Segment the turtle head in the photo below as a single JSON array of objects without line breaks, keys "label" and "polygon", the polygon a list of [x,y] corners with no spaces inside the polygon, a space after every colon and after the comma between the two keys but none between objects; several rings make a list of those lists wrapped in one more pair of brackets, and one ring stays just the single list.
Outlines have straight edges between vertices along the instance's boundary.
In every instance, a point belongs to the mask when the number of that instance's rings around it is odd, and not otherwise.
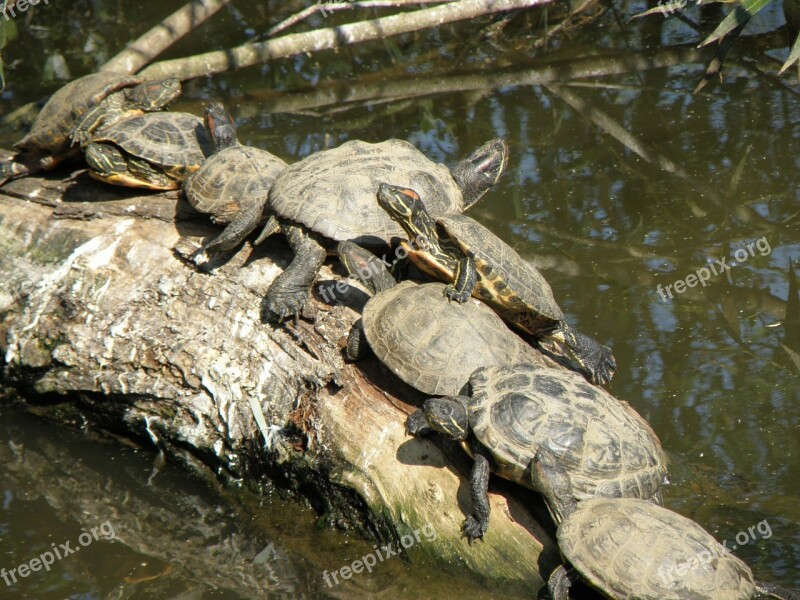
[{"label": "turtle head", "polygon": [[469,431],[469,425],[467,397],[452,397],[430,398],[425,401],[423,409],[428,427],[446,436],[456,440],[463,440],[467,438]]},{"label": "turtle head", "polygon": [[208,104],[205,109],[204,116],[206,129],[214,144],[215,151],[234,146],[238,143],[236,133],[235,125],[233,119],[221,103],[215,101]]},{"label": "turtle head", "polygon": [[457,164],[452,171],[455,182],[461,190],[464,200],[464,209],[468,208],[477,202],[491,187],[495,185],[506,168],[508,160],[508,146],[504,140],[497,138],[487,142],[477,149],[468,157]]},{"label": "turtle head", "polygon": [[169,78],[164,80],[148,81],[140,84],[130,89],[127,93],[127,98],[129,102],[137,108],[146,111],[155,111],[163,108],[181,94],[181,81],[176,78]]},{"label": "turtle head", "polygon": [[427,211],[418,193],[412,189],[383,183],[379,185],[377,196],[379,205],[387,212],[390,217],[402,227],[416,247],[427,246],[430,242],[438,239],[435,221]]}]

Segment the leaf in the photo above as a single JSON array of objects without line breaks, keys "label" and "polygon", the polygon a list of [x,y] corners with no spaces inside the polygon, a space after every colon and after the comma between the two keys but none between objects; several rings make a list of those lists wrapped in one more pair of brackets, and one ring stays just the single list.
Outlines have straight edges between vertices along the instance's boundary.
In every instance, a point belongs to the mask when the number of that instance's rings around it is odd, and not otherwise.
[{"label": "leaf", "polygon": [[794,272],[795,267],[794,262],[790,260],[787,277],[788,277],[789,288],[784,323],[784,344],[800,352],[800,295],[798,292],[798,284]]},{"label": "leaf", "polygon": [[798,371],[800,373],[800,354],[795,352],[785,345],[781,343],[781,346],[786,352]]},{"label": "leaf", "polygon": [[787,59],[779,71],[779,74],[781,74],[790,66],[800,58],[800,34],[798,34]]},{"label": "leaf", "polygon": [[754,15],[770,3],[771,0],[742,0],[740,4],[733,9],[720,23],[714,31],[699,45],[699,48],[719,40],[738,27],[744,26],[750,19]]}]

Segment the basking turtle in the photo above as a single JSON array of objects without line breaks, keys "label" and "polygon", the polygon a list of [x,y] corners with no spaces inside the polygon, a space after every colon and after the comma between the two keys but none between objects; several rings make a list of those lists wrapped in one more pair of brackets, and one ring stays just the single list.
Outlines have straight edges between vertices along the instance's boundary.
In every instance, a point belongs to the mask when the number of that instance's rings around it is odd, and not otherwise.
[{"label": "basking turtle", "polygon": [[553,453],[543,448],[536,456],[534,471],[546,494],[559,506],[565,518],[558,527],[557,538],[562,555],[572,568],[563,565],[555,570],[549,578],[550,595],[553,600],[568,600],[570,586],[579,574],[607,597],[619,600],[745,600],[763,595],[786,600],[798,597],[774,585],[757,582],[748,566],[717,541],[697,523],[667,509],[636,498],[593,498],[576,502],[569,475]]},{"label": "basking turtle", "polygon": [[212,102],[205,108],[205,125],[207,134],[213,142],[214,153],[202,163],[201,167],[185,179],[182,188],[190,204],[199,212],[210,214],[212,221],[228,225],[218,236],[202,247],[194,255],[196,261],[204,259],[208,252],[230,250],[242,242],[258,225],[271,187],[278,173],[286,167],[285,162],[268,152],[257,148],[240,145],[237,139],[234,121],[220,102]]},{"label": "basking turtle", "polygon": [[310,288],[324,260],[329,242],[350,240],[360,244],[385,246],[395,236],[402,235],[402,230],[376,205],[375,196],[380,182],[390,180],[406,185],[418,186],[426,194],[429,212],[437,216],[461,212],[471,206],[497,181],[507,163],[507,145],[499,138],[486,143],[457,165],[452,173],[443,165],[432,162],[408,142],[391,139],[377,144],[360,141],[350,141],[336,148],[316,153],[286,168],[277,178],[270,193],[268,207],[279,217],[282,229],[295,253],[295,259],[272,284],[265,299],[265,305],[271,317],[281,320],[291,315],[296,317],[306,304]]},{"label": "basking turtle", "polygon": [[[471,397],[461,396],[427,399],[423,409],[412,412],[407,421],[407,431],[415,435],[433,430],[460,441],[465,449],[475,460],[471,475],[473,513],[465,520],[464,531],[470,541],[483,536],[488,525],[489,509],[487,489],[490,468],[500,476],[538,491],[543,491],[531,471],[537,450],[544,448],[556,453],[569,473],[575,497],[581,499],[595,497],[637,497],[661,503],[660,487],[667,482],[666,458],[652,429],[629,405],[616,399],[599,387],[589,385],[576,373],[527,363],[513,364],[480,368],[469,377]],[[559,506],[544,494],[553,519],[560,521]]]},{"label": "basking turtle", "polygon": [[89,142],[94,131],[102,127],[122,119],[160,110],[181,94],[181,81],[175,77],[159,81],[148,81],[131,88],[125,88],[108,96],[85,112],[81,118],[77,120],[70,132],[72,142],[84,146]]},{"label": "basking turtle", "polygon": [[364,307],[361,320],[355,324],[348,339],[347,354],[350,359],[357,359],[364,353],[366,342],[378,358],[402,380],[426,394],[459,394],[472,373],[478,366],[497,365],[523,360],[546,361],[534,349],[513,333],[491,309],[477,301],[461,306],[450,303],[443,295],[444,284],[439,283],[417,284],[408,280],[396,284],[382,263],[372,254],[350,242],[341,242],[338,248],[340,258],[351,274],[357,274],[369,289],[377,292]]},{"label": "basking turtle", "polygon": [[187,113],[150,113],[121,120],[98,130],[85,148],[86,160],[90,167],[90,175],[99,180],[116,185],[162,190],[177,189],[187,176],[198,169],[211,150],[212,144],[205,130],[202,119]]},{"label": "basking turtle", "polygon": [[404,229],[409,241],[402,243],[411,260],[424,271],[435,277],[451,282],[446,289],[447,297],[462,303],[473,295],[487,303],[512,325],[536,337],[541,347],[550,354],[561,358],[572,368],[581,372],[593,383],[608,383],[613,376],[616,364],[610,349],[571,328],[566,322],[549,285],[537,269],[517,254],[511,247],[475,220],[463,215],[449,215],[436,218],[413,189],[402,186],[383,184],[378,189],[378,204]]},{"label": "basking turtle", "polygon": [[[151,110],[154,104],[165,103],[172,99],[167,96],[156,97],[150,93],[151,87],[160,83],[142,83],[142,79],[132,75],[110,72],[101,72],[84,76],[67,84],[53,94],[37,116],[29,133],[13,146],[19,151],[10,161],[0,164],[0,185],[8,180],[45,170],[50,170],[77,151],[70,152],[72,130],[81,118],[111,96],[115,97],[111,104],[121,104],[132,110],[136,102],[142,102],[140,110]],[[114,94],[122,90],[131,90],[120,97]],[[130,98],[120,102],[119,98]],[[132,88],[140,84],[144,87]],[[89,127],[92,120],[85,123]]]}]

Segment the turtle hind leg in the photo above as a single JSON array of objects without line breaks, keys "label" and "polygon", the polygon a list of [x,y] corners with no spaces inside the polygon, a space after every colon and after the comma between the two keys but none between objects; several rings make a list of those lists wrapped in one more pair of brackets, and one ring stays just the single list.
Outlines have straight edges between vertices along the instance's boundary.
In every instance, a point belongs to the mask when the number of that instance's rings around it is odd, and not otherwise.
[{"label": "turtle hind leg", "polygon": [[206,261],[208,255],[233,250],[242,243],[245,239],[257,226],[260,220],[266,200],[266,196],[263,200],[254,203],[243,210],[230,222],[220,234],[197,250],[192,259]]},{"label": "turtle hind leg", "polygon": [[[610,349],[591,338],[572,329],[565,322],[561,322],[557,328],[548,336],[540,340],[540,346],[545,350],[555,355],[555,359],[561,362],[566,362],[567,366],[583,374],[591,383],[600,385],[610,383],[616,371],[616,362]],[[553,341],[560,347],[553,349]]]},{"label": "turtle hind leg", "polygon": [[470,487],[473,506],[473,513],[466,518],[463,527],[463,531],[471,545],[475,539],[482,539],[488,527],[489,522],[490,508],[488,493],[488,486],[490,470],[490,459],[486,450],[475,440],[471,438],[470,443],[474,459],[470,477]]},{"label": "turtle hind leg", "polygon": [[267,320],[282,321],[290,316],[294,316],[297,321],[299,314],[304,311],[308,302],[310,289],[325,258],[326,252],[322,245],[301,227],[292,225],[281,228],[295,254],[293,261],[272,283],[264,300]]},{"label": "turtle hind leg", "polygon": [[755,581],[754,583],[756,590],[761,596],[769,598],[775,598],[781,600],[800,600],[800,594],[774,584]]},{"label": "turtle hind leg", "polygon": [[554,570],[548,579],[548,589],[551,600],[569,600],[569,591],[576,576],[573,570],[561,565]]}]

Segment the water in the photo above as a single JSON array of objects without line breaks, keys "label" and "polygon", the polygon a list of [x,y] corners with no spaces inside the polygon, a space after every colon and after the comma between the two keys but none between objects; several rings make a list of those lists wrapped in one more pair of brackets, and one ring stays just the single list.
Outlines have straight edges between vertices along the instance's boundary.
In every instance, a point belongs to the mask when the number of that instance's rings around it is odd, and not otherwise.
[{"label": "water", "polygon": [[[613,347],[619,368],[611,389],[648,419],[670,454],[673,484],[666,492],[667,506],[695,519],[747,561],[760,579],[800,588],[800,418],[798,372],[783,345],[800,350],[786,328],[789,260],[800,256],[798,181],[800,103],[790,86],[797,77],[772,78],[781,60],[769,61],[745,40],[738,47],[744,59],[728,59],[723,86],[714,82],[692,96],[705,65],[693,63],[646,71],[625,65],[638,56],[658,57],[663,44],[683,44],[688,53],[700,39],[685,26],[659,16],[622,26],[632,8],[626,4],[548,53],[532,47],[533,36],[513,22],[497,46],[474,35],[476,43],[459,44],[464,27],[291,59],[188,83],[175,108],[199,112],[207,98],[222,99],[236,116],[242,141],[266,148],[291,161],[350,139],[407,138],[433,158],[450,164],[490,137],[505,136],[512,152],[508,175],[471,213],[542,269],[572,325]],[[221,491],[168,465],[152,476],[153,454],[82,437],[3,408],[3,474],[2,549],[0,566],[12,567],[111,518],[128,520],[140,513],[162,516],[160,526],[141,526],[153,538],[131,546],[99,540],[59,562],[48,574],[33,573],[13,593],[0,584],[0,597],[173,597],[181,593],[205,593],[206,597],[248,597],[263,589],[312,595],[328,593],[320,575],[368,552],[369,543],[316,526],[317,515],[299,503],[280,500],[277,493],[262,501]],[[115,53],[133,22],[139,32],[152,24],[154,8],[129,1],[41,5],[16,24],[20,34],[3,53],[9,87],[0,99],[3,113],[50,93],[59,86],[41,73],[48,58],[59,52],[74,76],[87,72]],[[292,9],[270,2],[223,13],[168,53],[177,56],[240,43],[246,30]],[[443,597],[461,583],[396,560],[346,593],[383,591],[387,598],[424,592]],[[277,560],[234,576],[208,569],[212,561],[164,552],[173,543],[223,544],[228,538],[255,554],[272,543]],[[543,62],[557,59],[554,69],[563,82],[582,65],[621,74],[575,79],[583,85],[542,85]],[[193,527],[169,518],[168,507],[190,496]],[[739,258],[739,263],[677,294],[675,284],[705,275],[710,262],[717,270]],[[782,20],[770,7],[751,31],[767,31]],[[475,597],[491,597],[491,592],[468,580],[462,584]],[[5,130],[0,142],[4,148],[19,137],[19,130]],[[20,460],[20,445],[41,459]],[[96,490],[103,490],[114,502],[101,503]],[[634,141],[649,160],[631,150]],[[181,3],[167,2],[163,14]]]}]

